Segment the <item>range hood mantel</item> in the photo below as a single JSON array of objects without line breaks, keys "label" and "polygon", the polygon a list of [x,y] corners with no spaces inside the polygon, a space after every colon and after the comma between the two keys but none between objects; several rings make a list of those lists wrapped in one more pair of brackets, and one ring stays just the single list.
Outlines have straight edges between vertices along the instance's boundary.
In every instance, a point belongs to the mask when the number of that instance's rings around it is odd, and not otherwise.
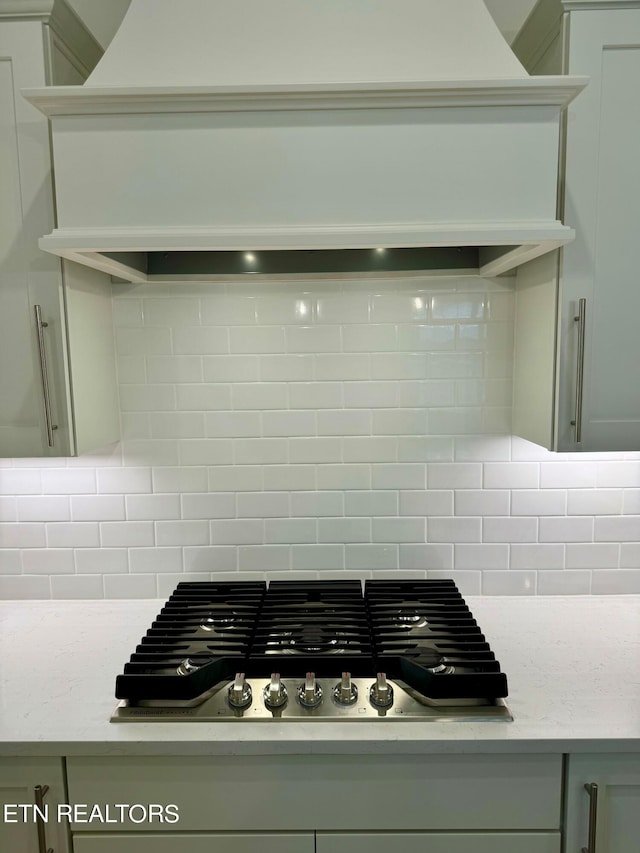
[{"label": "range hood mantel", "polygon": [[[560,111],[586,84],[586,78],[529,77],[503,40],[481,0],[182,0],[134,0],[113,42],[83,87],[53,87],[25,92],[26,99],[51,118],[57,195],[58,228],[39,242],[43,249],[131,281],[196,276],[206,278],[243,272],[229,253],[270,252],[265,269],[278,273],[312,272],[314,256],[320,271],[343,257],[347,270],[386,271],[380,259],[368,268],[367,250],[388,249],[400,269],[457,269],[495,276],[573,239],[574,232],[555,218]],[[294,251],[294,261],[283,257],[279,268],[276,255]],[[331,261],[316,254],[322,250],[334,253]],[[227,253],[227,268],[216,253]]]}]

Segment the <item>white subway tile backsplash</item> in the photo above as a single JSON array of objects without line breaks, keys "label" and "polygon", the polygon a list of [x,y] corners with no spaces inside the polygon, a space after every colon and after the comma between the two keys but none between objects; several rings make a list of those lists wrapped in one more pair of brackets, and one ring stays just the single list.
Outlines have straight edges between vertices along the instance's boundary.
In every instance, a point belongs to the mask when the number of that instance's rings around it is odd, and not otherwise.
[{"label": "white subway tile backsplash", "polygon": [[388,544],[346,544],[345,549],[345,569],[358,570],[398,569],[399,564],[398,545]]},{"label": "white subway tile backsplash", "polygon": [[533,571],[496,571],[488,570],[483,572],[482,577],[482,593],[486,595],[532,595],[536,594],[537,573]]},{"label": "white subway tile backsplash", "polygon": [[455,514],[461,516],[506,516],[509,512],[509,492],[505,490],[470,490],[460,489],[455,496]]},{"label": "white subway tile backsplash", "polygon": [[150,546],[155,544],[153,523],[149,521],[127,521],[123,522],[100,522],[100,535],[101,543],[104,547],[121,546],[131,547],[136,546]]},{"label": "white subway tile backsplash", "polygon": [[333,382],[318,382],[316,383],[292,383],[288,386],[289,396],[289,404],[292,409],[313,409],[338,408],[342,406],[343,399],[342,392],[342,384]]},{"label": "white subway tile backsplash", "polygon": [[399,544],[399,568],[406,569],[428,570],[431,577],[431,570],[452,570],[454,563],[454,544]]},{"label": "white subway tile backsplash", "polygon": [[[286,350],[290,353],[307,353],[338,352],[342,349],[341,336],[341,330],[339,326],[293,326],[285,328]],[[353,328],[359,329],[364,327],[357,326]]]},{"label": "white subway tile backsplash", "polygon": [[314,380],[314,355],[308,355],[265,355],[260,360],[260,381],[265,382],[275,382],[294,381],[301,382]]},{"label": "white subway tile backsplash", "polygon": [[278,579],[278,572],[288,570],[279,579],[296,579],[296,573],[290,571],[290,547],[286,545],[259,545],[242,547],[238,548],[238,567],[240,571],[274,572],[273,579]]},{"label": "white subway tile backsplash", "polygon": [[482,570],[486,569],[493,570],[509,568],[509,546],[505,544],[467,544],[462,543],[454,545],[454,565],[457,570]]},{"label": "white subway tile backsplash", "polygon": [[468,518],[458,517],[454,518],[444,517],[429,517],[427,521],[427,541],[432,542],[451,543],[482,542],[482,522],[480,518]]},{"label": "white subway tile backsplash", "polygon": [[357,464],[341,464],[339,465],[319,465],[316,470],[317,484],[318,490],[351,489],[368,489],[371,485],[371,470],[369,465]]},{"label": "white subway tile backsplash", "polygon": [[68,520],[72,517],[74,521],[100,521],[125,520],[125,499],[122,493],[112,495],[97,495],[75,496],[71,497],[71,516],[50,517],[41,520],[54,521],[63,521]]},{"label": "white subway tile backsplash", "polygon": [[[319,353],[313,357],[315,365],[315,380],[320,381],[327,381],[368,380],[370,375],[370,358],[369,354]],[[291,377],[298,380],[308,380],[314,377],[310,375]],[[297,360],[310,358],[307,356],[288,356]]]},{"label": "white subway tile backsplash", "polygon": [[[636,542],[626,542],[621,544],[620,549],[620,566],[623,568],[636,568],[640,569],[640,543]],[[599,546],[602,547],[616,547],[614,546]]]},{"label": "white subway tile backsplash", "polygon": [[[219,326],[185,326],[173,330],[173,349],[176,356],[192,357],[196,355],[201,355],[205,356],[217,354],[225,354],[229,352],[229,345],[227,329]],[[197,359],[201,369],[202,361]],[[184,379],[180,381],[195,381],[188,379]],[[184,370],[187,370],[185,362]]]},{"label": "white subway tile backsplash", "polygon": [[566,550],[565,568],[570,569],[593,569],[616,568],[620,560],[620,545],[604,543],[567,543]]},{"label": "white subway tile backsplash", "polygon": [[24,574],[42,574],[51,575],[63,573],[74,573],[74,557],[72,549],[54,549],[56,548],[45,549],[41,548],[35,549],[24,548],[22,552],[22,565]]},{"label": "white subway tile backsplash", "polygon": [[512,280],[410,278],[365,281],[194,283],[135,286],[126,295],[115,289],[114,310],[122,419],[123,444],[73,459],[0,460],[0,596],[33,597],[166,597],[181,579],[291,577],[452,576],[465,594],[580,594],[640,591],[640,454],[554,454],[511,435],[510,420],[514,292]]},{"label": "white subway tile backsplash", "polygon": [[595,540],[608,542],[612,541],[623,542],[631,541],[636,543],[640,538],[640,516],[608,517],[600,517],[595,519]]},{"label": "white subway tile backsplash", "polygon": [[321,323],[333,324],[354,323],[365,324],[369,322],[370,310],[370,299],[367,293],[351,292],[345,291],[335,293],[326,293],[316,298],[316,322]]},{"label": "white subway tile backsplash", "polygon": [[486,518],[482,520],[482,537],[484,542],[536,542],[538,538],[538,518],[512,518]]},{"label": "white subway tile backsplash", "polygon": [[425,542],[426,528],[426,522],[424,518],[397,517],[397,518],[388,517],[386,518],[373,518],[372,541],[379,543],[399,543],[414,542],[421,543]]},{"label": "white subway tile backsplash", "polygon": [[290,514],[295,517],[315,518],[320,517],[336,517],[344,514],[344,496],[342,492],[317,492],[298,492],[292,496]]},{"label": "white subway tile backsplash", "polygon": [[272,544],[312,543],[317,541],[317,521],[313,519],[300,518],[278,519],[269,518],[265,520],[265,543]]},{"label": "white subway tile backsplash", "polygon": [[96,469],[71,469],[61,468],[59,469],[46,469],[42,473],[43,494],[56,494],[60,495],[67,494],[87,494],[96,492]]},{"label": "white subway tile backsplash", "polygon": [[177,572],[182,569],[182,549],[178,547],[158,547],[142,548],[130,548],[129,553],[129,564],[131,573],[159,573]]},{"label": "white subway tile backsplash", "polygon": [[538,595],[582,595],[589,594],[591,585],[591,573],[587,571],[552,570],[543,572],[538,575],[537,589]]},{"label": "white subway tile backsplash", "polygon": [[272,492],[267,491],[255,493],[243,493],[237,495],[237,513],[239,518],[266,518],[275,517],[288,518],[291,514],[289,496],[288,492]]},{"label": "white subway tile backsplash", "polygon": [[291,546],[291,570],[322,570],[322,577],[328,577],[326,570],[343,569],[345,564],[344,545],[316,544],[302,544]]},{"label": "white subway tile backsplash", "polygon": [[230,356],[217,355],[203,358],[203,367],[204,381],[214,383],[237,382],[256,382],[260,377],[260,362],[257,356],[251,355],[234,355]]},{"label": "white subway tile backsplash", "polygon": [[374,324],[370,325],[357,325],[345,326],[342,331],[342,347],[345,352],[378,352],[393,351],[397,349],[398,345],[397,327],[393,325]]},{"label": "white subway tile backsplash", "polygon": [[46,524],[46,543],[49,548],[97,548],[102,544],[100,540],[100,528],[97,522],[58,522]]},{"label": "white subway tile backsplash", "polygon": [[427,466],[427,481],[430,489],[466,489],[479,490],[482,485],[482,465],[478,463],[456,463],[448,464],[432,463]]},{"label": "white subway tile backsplash", "polygon": [[541,542],[588,542],[593,541],[594,535],[593,519],[578,517],[557,517],[553,518],[541,517],[540,521],[539,536]]},{"label": "white subway tile backsplash", "polygon": [[21,551],[18,549],[13,549],[6,547],[2,547],[0,550],[0,575],[17,575],[21,573],[22,562],[21,559]]},{"label": "white subway tile backsplash", "polygon": [[318,530],[318,541],[322,543],[353,543],[357,542],[366,543],[371,542],[371,527],[372,523],[370,518],[321,518],[317,520]]},{"label": "white subway tile backsplash", "polygon": [[596,570],[592,571],[591,588],[592,594],[640,594],[640,570],[611,570],[601,571]]},{"label": "white subway tile backsplash", "polygon": [[104,590],[105,598],[120,599],[132,599],[157,598],[157,587],[155,574],[129,574],[115,575],[106,575],[104,578]]},{"label": "white subway tile backsplash", "polygon": [[139,468],[133,467],[117,468],[97,469],[97,491],[101,494],[111,494],[120,495],[128,493],[136,493],[147,494],[151,489],[151,470],[146,467]]},{"label": "white subway tile backsplash", "polygon": [[13,521],[17,520],[21,522],[40,521],[67,521],[71,519],[71,508],[70,500],[82,500],[82,498],[71,499],[67,496],[21,496],[12,499],[14,503],[13,513],[8,513],[0,503],[0,520],[5,521]]},{"label": "white subway tile backsplash", "polygon": [[122,574],[128,572],[129,564],[129,551],[125,548],[75,548],[74,552],[76,572],[81,575],[94,574],[98,575],[115,574]]},{"label": "white subway tile backsplash", "polygon": [[[184,572],[191,573],[235,572],[238,567],[237,547],[228,546],[197,547],[188,546],[183,549]],[[200,577],[199,580],[208,580],[208,577]]]},{"label": "white subway tile backsplash", "polygon": [[102,598],[104,594],[103,587],[103,579],[99,576],[95,575],[91,576],[69,575],[57,575],[51,577],[50,581],[51,587],[51,598],[55,600],[72,599],[98,599]]},{"label": "white subway tile backsplash", "polygon": [[283,327],[273,326],[252,327],[248,326],[230,327],[230,352],[234,354],[243,354],[282,353],[286,351],[285,344],[285,331]]},{"label": "white subway tile backsplash", "polygon": [[174,521],[158,521],[155,525],[155,538],[157,546],[186,546],[209,545],[209,522],[205,520],[176,520]]},{"label": "white subway tile backsplash", "polygon": [[176,389],[176,408],[182,411],[199,411],[227,410],[231,408],[231,386],[223,384],[195,384],[191,385],[178,385]]},{"label": "white subway tile backsplash", "polygon": [[[552,544],[548,543],[538,544],[523,544],[515,543],[510,546],[511,562],[511,569],[534,569],[543,570],[562,569],[565,565],[565,544]],[[566,546],[570,547],[583,547],[581,546]]]},{"label": "white subway tile backsplash", "polygon": [[0,548],[6,548],[11,549],[29,547],[45,547],[45,525],[42,523],[0,523]]}]

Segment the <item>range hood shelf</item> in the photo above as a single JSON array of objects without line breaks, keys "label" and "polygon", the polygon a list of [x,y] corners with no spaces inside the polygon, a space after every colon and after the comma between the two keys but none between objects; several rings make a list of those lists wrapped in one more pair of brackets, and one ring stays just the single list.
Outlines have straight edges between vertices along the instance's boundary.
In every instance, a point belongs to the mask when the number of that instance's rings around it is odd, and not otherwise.
[{"label": "range hood shelf", "polygon": [[[572,240],[575,233],[556,219],[560,111],[587,84],[585,77],[529,77],[501,38],[482,1],[462,0],[453,5],[435,0],[324,0],[314,3],[297,0],[247,0],[234,4],[210,0],[134,0],[111,46],[85,85],[25,91],[25,98],[51,118],[56,183],[57,229],[40,241],[41,249],[132,281],[243,274],[242,263],[227,268],[215,252],[270,252],[267,275],[325,273],[342,250],[347,274],[388,273],[394,268],[368,263],[366,250],[385,249],[401,271],[464,271],[494,277]],[[307,268],[313,252],[334,252],[334,257],[315,255],[319,269]],[[154,41],[148,40],[149,15],[153,15]],[[274,265],[275,255],[288,251],[293,255]]]}]

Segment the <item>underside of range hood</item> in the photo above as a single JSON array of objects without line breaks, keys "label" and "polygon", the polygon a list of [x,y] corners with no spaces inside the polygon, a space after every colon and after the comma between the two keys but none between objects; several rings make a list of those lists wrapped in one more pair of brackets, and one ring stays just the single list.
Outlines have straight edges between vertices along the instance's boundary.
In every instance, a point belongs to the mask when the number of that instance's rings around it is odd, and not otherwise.
[{"label": "underside of range hood", "polygon": [[39,242],[43,249],[130,281],[225,278],[238,275],[346,275],[452,271],[497,275],[573,239],[573,231],[555,218],[560,110],[587,84],[585,78],[529,77],[503,40],[481,0],[182,0],[134,0],[109,49],[84,86],[29,90],[27,99],[51,118],[56,182],[57,228]]}]

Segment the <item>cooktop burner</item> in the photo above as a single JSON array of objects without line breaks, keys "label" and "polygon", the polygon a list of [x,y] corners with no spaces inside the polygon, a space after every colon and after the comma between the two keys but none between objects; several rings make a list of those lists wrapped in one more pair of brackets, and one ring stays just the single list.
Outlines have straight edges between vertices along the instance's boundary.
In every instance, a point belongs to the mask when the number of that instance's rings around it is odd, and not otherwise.
[{"label": "cooktop burner", "polygon": [[121,700],[112,721],[159,720],[299,720],[460,719],[512,720],[503,699],[507,694],[507,680],[453,581],[404,581],[370,580],[363,587],[359,581],[286,581],[258,582],[180,583],[116,680],[116,695]]}]

